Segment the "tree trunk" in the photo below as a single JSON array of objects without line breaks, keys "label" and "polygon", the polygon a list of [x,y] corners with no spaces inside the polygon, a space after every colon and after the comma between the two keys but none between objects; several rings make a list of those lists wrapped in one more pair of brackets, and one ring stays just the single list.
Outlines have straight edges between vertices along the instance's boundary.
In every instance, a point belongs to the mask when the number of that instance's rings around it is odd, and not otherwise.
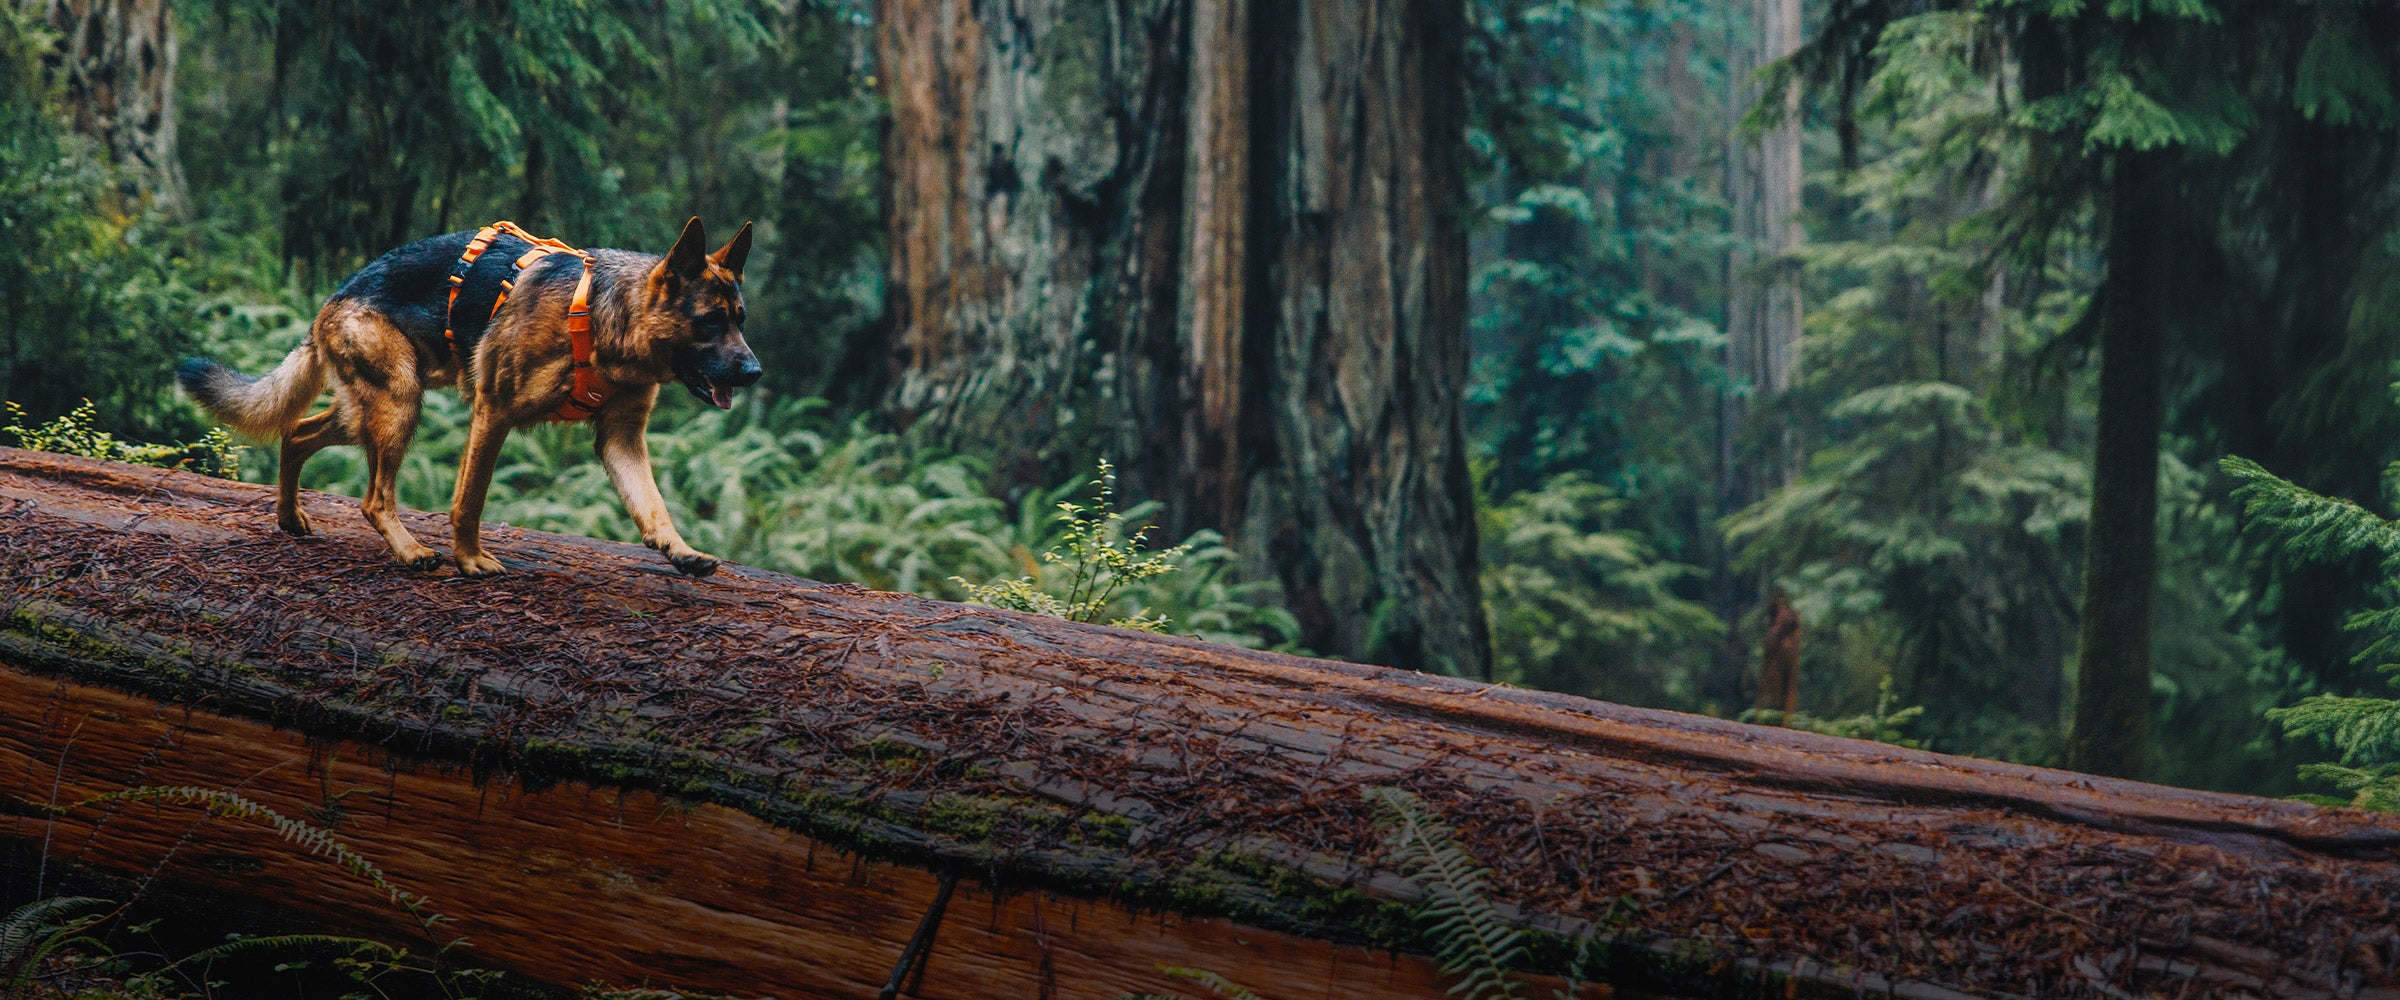
[{"label": "tree trunk", "polygon": [[1731,137],[1728,177],[1735,235],[1728,256],[1727,363],[1736,391],[1728,397],[1726,425],[1729,510],[1749,505],[1790,479],[1793,443],[1782,428],[1751,428],[1752,401],[1771,401],[1788,390],[1797,364],[1802,315],[1798,266],[1788,255],[1800,244],[1801,158],[1799,92],[1795,86],[1774,97],[1774,109],[1760,107],[1765,96],[1756,75],[1761,68],[1796,51],[1802,42],[1799,0],[1751,0],[1754,37],[1749,45],[1736,45],[1732,69],[1735,114],[1773,110],[1781,119],[1755,133],[1736,124]]},{"label": "tree trunk", "polygon": [[1252,4],[1251,0],[1124,0],[1102,8],[1039,0],[1007,6],[884,0],[879,27],[883,85],[890,105],[892,386],[885,409],[927,441],[991,459],[1003,485],[1020,492],[1070,480],[1095,452],[1117,460],[1126,496],[1163,499],[1169,536],[1209,527],[1227,534],[1253,571],[1281,580],[1311,647],[1336,655],[1479,675],[1488,670],[1460,411],[1465,369],[1462,9],[1457,0],[1405,0],[1368,6]]},{"label": "tree trunk", "polygon": [[176,153],[173,89],[178,47],[168,0],[47,0],[46,21],[61,35],[61,47],[54,55],[53,70],[63,85],[71,125],[78,131],[99,141],[140,192],[162,208],[179,209],[186,195]]},{"label": "tree trunk", "polygon": [[1370,17],[1332,3],[1259,7],[1253,54],[1274,64],[1258,90],[1261,230],[1251,235],[1274,311],[1269,412],[1276,435],[1270,492],[1253,499],[1242,538],[1271,557],[1313,647],[1409,667],[1482,677],[1489,667],[1461,413],[1466,368],[1463,140],[1463,11],[1455,1],[1408,0],[1369,7]]},{"label": "tree trunk", "polygon": [[1755,708],[1779,713],[1784,720],[1797,711],[1801,656],[1802,624],[1787,595],[1777,589],[1768,602],[1765,632],[1760,651],[1761,677],[1758,693],[1754,701]]},{"label": "tree trunk", "polygon": [[2108,198],[2107,273],[2101,294],[2100,385],[2076,689],[2076,716],[2068,747],[2068,767],[2131,778],[2145,772],[2150,708],[2153,611],[2156,579],[2156,519],[2160,437],[2163,419],[2162,372],[2167,304],[2161,295],[2170,273],[2172,203],[2162,153],[2125,151],[2118,153]]},{"label": "tree trunk", "polygon": [[[1721,511],[1738,511],[1761,500],[1797,474],[1798,442],[1787,425],[1766,426],[1760,417],[1789,387],[1797,363],[1802,314],[1798,266],[1788,255],[1798,245],[1801,180],[1799,90],[1793,86],[1774,100],[1782,119],[1754,134],[1738,122],[1767,99],[1756,75],[1761,68],[1796,51],[1802,42],[1799,0],[1750,0],[1751,36],[1732,45],[1729,69],[1735,125],[1729,133],[1726,181],[1733,218],[1727,261],[1726,365],[1731,389],[1722,395],[1718,462]],[[1728,623],[1738,623],[1763,597],[1764,581],[1748,580],[1724,564],[1729,554],[1716,552],[1712,607]],[[1739,629],[1734,629],[1717,660],[1716,687],[1729,694],[1740,689],[1750,659]],[[1798,676],[1766,678],[1769,665],[1762,659],[1758,706],[1785,699],[1782,685],[1789,682],[1795,702]]]},{"label": "tree trunk", "polygon": [[[1633,996],[2248,995],[2400,999],[2400,822],[2387,816],[2049,771],[1346,663],[1316,661],[806,581],[731,565],[704,582],[673,577],[641,547],[491,526],[508,575],[472,582],[398,569],[348,499],[307,492],[318,534],[292,540],[266,514],[272,487],[0,448],[0,794],[13,802],[71,801],[131,784],[229,789],[322,826],[448,915],[477,946],[463,955],[552,983],[652,981],[735,995],[862,996],[889,980],[917,926],[940,924],[921,971],[925,994],[1090,997],[1191,991],[1157,966],[1196,966],[1270,996],[1441,996],[1417,882],[1393,872],[1368,789],[1405,789],[1483,866],[1500,921],[1529,932],[1528,970],[1563,972],[1583,934],[1603,935],[1589,966]],[[0,848],[296,907],[316,931],[408,933],[386,895],[274,841],[178,810],[119,807],[0,819]],[[924,918],[944,882],[957,885],[947,922]]]}]

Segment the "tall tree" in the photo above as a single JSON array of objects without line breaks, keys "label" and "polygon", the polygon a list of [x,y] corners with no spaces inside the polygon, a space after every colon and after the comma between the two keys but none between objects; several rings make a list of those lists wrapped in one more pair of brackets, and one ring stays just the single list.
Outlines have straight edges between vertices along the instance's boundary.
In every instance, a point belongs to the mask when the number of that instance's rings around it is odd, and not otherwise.
[{"label": "tall tree", "polygon": [[1460,410],[1465,374],[1462,8],[1458,0],[1404,0],[1366,5],[1253,3],[1248,0],[1122,0],[1099,9],[1052,0],[1004,10],[922,0],[884,0],[879,9],[881,75],[893,118],[885,155],[892,180],[890,300],[895,370],[886,410],[928,440],[989,457],[1002,481],[1021,490],[1065,480],[1095,450],[1118,456],[1130,493],[1167,499],[1170,533],[1214,527],[1283,583],[1308,645],[1328,653],[1479,675],[1488,669]]},{"label": "tall tree", "polygon": [[1733,384],[1727,395],[1722,440],[1722,480],[1731,510],[1754,502],[1795,473],[1789,428],[1751,428],[1754,404],[1773,400],[1789,389],[1799,358],[1802,311],[1798,263],[1790,254],[1800,245],[1801,141],[1798,91],[1782,88],[1770,94],[1759,85],[1757,71],[1797,52],[1802,42],[1800,0],[1750,0],[1750,37],[1734,42],[1737,62],[1730,76],[1736,109],[1756,109],[1732,131],[1727,187],[1734,219],[1727,274],[1727,368]]},{"label": "tall tree", "polygon": [[[2325,399],[2359,400],[2357,370],[2381,371],[2390,338],[2362,336],[2380,321],[2360,321],[2394,196],[2388,157],[2400,121],[2388,53],[2400,14],[2383,5],[2160,2],[2098,5],[2009,0],[1991,4],[1846,0],[1830,10],[1825,29],[1797,64],[1840,97],[1846,121],[1894,26],[1927,18],[1959,19],[1981,35],[1993,85],[2013,90],[2018,106],[2006,120],[2030,153],[1985,223],[2027,260],[2039,260],[2051,234],[2094,218],[2105,278],[2072,336],[2097,348],[2101,388],[2076,690],[2077,720],[2066,751],[2070,766],[2135,775],[2148,766],[2161,432],[2171,426],[2207,436],[2263,437],[2291,447],[2295,428],[2314,427],[2300,451],[2341,447]],[[2313,401],[2284,384],[2340,389]]]},{"label": "tall tree", "polygon": [[169,0],[47,0],[46,21],[62,37],[51,57],[70,122],[77,131],[99,140],[121,172],[162,208],[179,209],[184,199],[184,183],[177,158],[174,98],[178,43]]}]

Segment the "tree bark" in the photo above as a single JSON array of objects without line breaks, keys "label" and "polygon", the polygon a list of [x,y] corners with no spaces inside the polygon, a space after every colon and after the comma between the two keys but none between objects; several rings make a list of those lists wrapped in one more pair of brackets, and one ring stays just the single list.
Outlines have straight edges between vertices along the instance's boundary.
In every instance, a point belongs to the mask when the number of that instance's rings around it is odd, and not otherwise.
[{"label": "tree bark", "polygon": [[[1758,502],[1797,474],[1798,442],[1789,426],[1767,426],[1760,415],[1789,388],[1797,364],[1802,315],[1798,264],[1788,256],[1800,243],[1801,180],[1799,91],[1796,86],[1773,98],[1780,120],[1753,133],[1739,120],[1769,99],[1756,76],[1761,68],[1798,50],[1802,42],[1799,0],[1749,0],[1751,37],[1731,46],[1732,109],[1737,121],[1729,133],[1726,177],[1734,237],[1727,252],[1726,365],[1730,389],[1722,395],[1718,461],[1721,510],[1735,512]],[[1746,580],[1725,564],[1728,554],[1719,550],[1713,574],[1712,605],[1723,621],[1739,623],[1764,598],[1763,581]],[[1744,683],[1748,657],[1737,628],[1719,655],[1716,686],[1732,693]],[[1787,682],[1796,704],[1798,676],[1768,677],[1772,665],[1761,659],[1757,706],[1784,700]]]},{"label": "tree bark", "polygon": [[1788,256],[1802,242],[1798,219],[1802,179],[1799,94],[1796,86],[1771,97],[1764,93],[1756,75],[1760,69],[1797,51],[1802,42],[1800,0],[1751,0],[1754,36],[1749,45],[1735,45],[1733,106],[1738,116],[1772,100],[1778,120],[1754,133],[1737,124],[1730,137],[1729,184],[1735,238],[1728,252],[1727,363],[1735,389],[1727,398],[1726,439],[1730,510],[1753,503],[1791,477],[1792,443],[1779,428],[1752,428],[1753,401],[1771,401],[1788,390],[1797,365],[1802,316],[1798,264]]},{"label": "tree bark", "polygon": [[1785,719],[1797,711],[1801,657],[1802,626],[1796,610],[1783,592],[1777,589],[1769,600],[1765,633],[1760,650],[1761,678],[1754,708],[1780,713]]},{"label": "tree bark", "polygon": [[77,131],[98,141],[141,193],[163,208],[179,209],[185,199],[183,178],[175,151],[174,80],[178,49],[169,0],[48,0],[45,15],[50,28],[61,35],[61,48],[54,54],[52,69],[62,83],[71,124]]},{"label": "tree bark", "polygon": [[1211,527],[1228,536],[1252,571],[1281,581],[1311,647],[1331,654],[1476,675],[1488,671],[1460,411],[1466,363],[1462,33],[1459,0],[1398,0],[1364,6],[1255,4],[1250,0],[1124,0],[1099,9],[1052,0],[985,6],[919,0],[883,0],[879,27],[882,80],[890,105],[893,373],[885,411],[931,443],[990,458],[1003,485],[1020,492],[1070,480],[1094,453],[1118,462],[1125,496],[1163,499],[1167,535]]},{"label": "tree bark", "polygon": [[[348,499],[307,492],[318,534],[292,540],[265,513],[272,487],[0,448],[0,796],[62,802],[132,783],[231,789],[331,828],[406,888],[428,894],[479,947],[465,954],[547,980],[680,978],[676,986],[747,995],[858,996],[884,982],[944,874],[964,884],[926,964],[926,995],[1112,996],[1174,990],[1158,963],[1213,970],[1267,995],[1438,996],[1427,934],[1408,912],[1423,890],[1391,870],[1366,789],[1404,788],[1484,867],[1503,920],[1533,932],[1532,971],[1563,971],[1578,935],[1603,933],[1606,980],[1632,994],[1951,997],[2040,990],[2044,995],[2400,996],[2400,822],[2386,816],[2022,767],[1354,664],[1311,660],[805,581],[730,565],[705,582],[673,577],[641,547],[492,526],[508,575],[478,582],[399,570]],[[389,898],[252,834],[143,806],[71,813],[52,837],[38,820],[0,818],[0,840],[95,867],[308,907],[312,929],[393,930]],[[2258,900],[2285,900],[2307,920],[2278,918]]]},{"label": "tree bark", "polygon": [[2162,296],[2172,267],[2172,204],[2162,152],[2118,152],[2108,198],[2107,264],[2099,339],[2100,384],[2077,675],[2075,720],[2068,747],[2068,767],[2126,777],[2140,776],[2147,768],[2153,616],[2157,568],[2156,549],[2157,480],[2163,412],[2162,375],[2167,305]]}]

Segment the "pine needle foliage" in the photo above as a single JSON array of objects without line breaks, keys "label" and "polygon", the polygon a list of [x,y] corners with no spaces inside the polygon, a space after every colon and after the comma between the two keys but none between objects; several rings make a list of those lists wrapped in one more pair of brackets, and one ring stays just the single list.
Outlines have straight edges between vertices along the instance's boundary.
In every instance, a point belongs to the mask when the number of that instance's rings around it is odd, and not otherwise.
[{"label": "pine needle foliage", "polygon": [[[2220,467],[2240,484],[2234,492],[2244,503],[2255,529],[2279,541],[2287,557],[2299,561],[2341,560],[2359,556],[2377,556],[2387,579],[2400,571],[2400,526],[2348,500],[2320,495],[2281,478],[2248,459],[2228,457]],[[2304,765],[2302,778],[2326,781],[2351,794],[2346,805],[2400,813],[2400,699],[2320,694],[2291,706],[2269,710],[2266,717],[2283,725],[2287,735],[2312,737],[2329,745],[2339,754],[2335,761]],[[2386,608],[2353,615],[2347,626],[2368,641],[2358,659],[2377,663],[2400,680],[2400,608]],[[2399,463],[2386,475],[2400,475]]]},{"label": "pine needle foliage", "polygon": [[1387,835],[1386,847],[1400,870],[1419,883],[1425,892],[1418,915],[1437,948],[1436,956],[1444,973],[1458,979],[1448,992],[1465,1000],[1512,1000],[1519,995],[1511,970],[1525,962],[1526,950],[1521,930],[1502,916],[1487,887],[1489,872],[1458,844],[1455,830],[1408,791],[1387,786],[1368,789],[1365,793]]}]

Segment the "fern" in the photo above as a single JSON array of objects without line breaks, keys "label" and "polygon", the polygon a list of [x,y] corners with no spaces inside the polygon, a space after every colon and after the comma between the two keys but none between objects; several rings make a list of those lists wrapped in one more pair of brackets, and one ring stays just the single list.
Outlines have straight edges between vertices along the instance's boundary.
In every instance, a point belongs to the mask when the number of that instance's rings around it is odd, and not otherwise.
[{"label": "fern", "polygon": [[1115,510],[1113,465],[1104,460],[1098,462],[1097,501],[1089,507],[1063,498],[1056,502],[1055,522],[1064,527],[1063,537],[1042,553],[1041,562],[1059,567],[1058,575],[1026,576],[979,585],[953,576],[973,601],[999,608],[1032,612],[1087,623],[1105,621],[1109,625],[1157,633],[1164,632],[1169,620],[1151,616],[1148,606],[1137,607],[1128,615],[1106,618],[1122,591],[1131,585],[1180,570],[1176,560],[1192,552],[1190,543],[1143,555],[1142,543],[1152,524],[1126,531],[1126,514]]},{"label": "fern", "polygon": [[224,942],[190,954],[168,965],[169,969],[195,964],[205,964],[220,959],[236,957],[253,952],[295,950],[314,947],[337,948],[349,951],[348,958],[395,966],[406,959],[407,951],[368,939],[337,935],[305,933],[275,935],[237,935]]},{"label": "fern", "polygon": [[0,984],[12,993],[27,986],[38,973],[47,958],[61,949],[80,943],[94,943],[83,934],[105,918],[96,916],[79,919],[63,919],[69,914],[84,910],[114,906],[110,901],[95,898],[59,896],[34,901],[18,908],[0,918]]},{"label": "fern", "polygon": [[1501,915],[1486,886],[1488,871],[1456,843],[1455,830],[1436,816],[1415,795],[1393,787],[1375,787],[1365,793],[1383,827],[1389,830],[1386,846],[1399,868],[1419,883],[1425,893],[1418,915],[1435,943],[1437,959],[1444,973],[1458,978],[1449,993],[1470,1000],[1489,997],[1510,1000],[1518,996],[1510,970],[1524,961],[1526,954],[1521,931]]},{"label": "fern", "polygon": [[307,850],[312,856],[324,856],[386,895],[389,900],[418,916],[427,926],[442,919],[438,914],[428,916],[418,913],[426,900],[391,883],[381,869],[337,839],[330,830],[282,814],[262,804],[231,792],[190,786],[140,786],[101,794],[55,809],[63,814],[92,806],[126,802],[198,806],[213,816],[256,822],[272,827],[282,838]]},{"label": "fern", "polygon": [[1740,714],[1740,721],[1780,726],[1844,738],[1869,740],[1914,749],[1924,749],[1924,741],[1908,736],[1910,729],[1918,723],[1925,710],[1922,706],[1896,707],[1897,699],[1892,678],[1887,674],[1880,683],[1875,709],[1858,715],[1826,719],[1799,712],[1787,713],[1770,709],[1749,709]]}]

